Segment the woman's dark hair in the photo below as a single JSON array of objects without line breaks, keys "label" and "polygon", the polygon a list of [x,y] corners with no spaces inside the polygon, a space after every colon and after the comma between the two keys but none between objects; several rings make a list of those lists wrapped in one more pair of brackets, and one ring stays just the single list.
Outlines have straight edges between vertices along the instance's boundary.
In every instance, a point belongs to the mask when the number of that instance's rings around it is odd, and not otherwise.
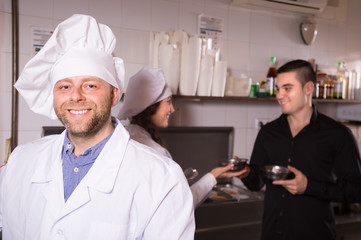
[{"label": "woman's dark hair", "polygon": [[288,62],[282,66],[277,70],[277,74],[285,73],[290,72],[296,72],[297,76],[297,80],[304,86],[307,82],[312,81],[315,85],[316,83],[316,74],[312,66],[308,61],[302,60],[294,60],[289,62]]},{"label": "woman's dark hair", "polygon": [[159,135],[157,130],[156,127],[151,120],[151,116],[155,114],[160,104],[160,102],[158,102],[148,107],[140,113],[135,116],[133,116],[131,122],[132,124],[136,124],[144,128],[151,136],[153,140],[159,144],[164,147],[164,143]]}]

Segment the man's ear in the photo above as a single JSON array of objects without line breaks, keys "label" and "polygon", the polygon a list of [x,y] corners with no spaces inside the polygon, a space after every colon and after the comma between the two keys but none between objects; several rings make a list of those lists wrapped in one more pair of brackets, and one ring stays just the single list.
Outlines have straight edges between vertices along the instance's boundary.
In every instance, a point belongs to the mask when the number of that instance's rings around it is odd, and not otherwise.
[{"label": "man's ear", "polygon": [[117,104],[118,97],[120,93],[119,89],[114,87],[113,86],[112,93],[112,105],[113,107],[116,103]]},{"label": "man's ear", "polygon": [[305,93],[308,95],[312,95],[313,94],[314,86],[313,82],[312,81],[308,81],[304,86]]}]

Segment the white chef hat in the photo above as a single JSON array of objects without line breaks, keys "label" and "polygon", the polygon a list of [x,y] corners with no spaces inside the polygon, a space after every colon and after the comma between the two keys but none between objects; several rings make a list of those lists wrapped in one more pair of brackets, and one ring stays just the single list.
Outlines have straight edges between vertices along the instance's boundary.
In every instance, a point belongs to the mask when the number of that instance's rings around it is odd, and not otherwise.
[{"label": "white chef hat", "polygon": [[121,95],[123,91],[124,83],[124,65],[123,60],[112,55],[116,42],[115,37],[111,30],[108,26],[98,23],[93,17],[79,14],[75,14],[58,25],[49,39],[44,46],[25,66],[19,78],[14,86],[24,98],[32,111],[47,116],[52,119],[56,119],[56,115],[53,106],[53,89],[56,82],[67,77],[80,76],[94,76],[100,78],[119,89]]},{"label": "white chef hat", "polygon": [[119,120],[123,120],[132,117],[140,113],[148,107],[155,103],[159,102],[164,99],[172,95],[171,89],[167,86],[164,75],[163,70],[158,68],[159,69],[145,67],[129,79],[129,81],[124,98],[123,105],[118,115]]}]

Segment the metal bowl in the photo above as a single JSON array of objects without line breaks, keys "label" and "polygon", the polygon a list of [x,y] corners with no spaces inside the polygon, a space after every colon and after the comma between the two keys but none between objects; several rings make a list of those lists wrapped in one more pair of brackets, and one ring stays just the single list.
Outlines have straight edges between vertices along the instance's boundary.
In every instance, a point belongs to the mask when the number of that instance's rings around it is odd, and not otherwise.
[{"label": "metal bowl", "polygon": [[241,171],[245,166],[248,160],[249,159],[241,158],[232,158],[230,159],[218,161],[218,165],[222,167],[226,166],[231,163],[234,164],[233,168],[228,171],[233,172]]},{"label": "metal bowl", "polygon": [[266,177],[267,178],[271,180],[283,180],[287,178],[290,175],[291,171],[287,168],[282,166],[274,165],[267,165],[269,166],[264,166],[263,169],[262,169]]}]

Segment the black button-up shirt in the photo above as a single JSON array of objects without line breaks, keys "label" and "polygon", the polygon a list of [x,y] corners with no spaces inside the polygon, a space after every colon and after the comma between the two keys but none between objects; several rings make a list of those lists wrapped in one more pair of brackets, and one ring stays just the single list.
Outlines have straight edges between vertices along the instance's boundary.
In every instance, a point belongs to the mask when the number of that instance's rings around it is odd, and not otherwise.
[{"label": "black button-up shirt", "polygon": [[[317,112],[315,106],[310,123],[293,138],[287,119],[287,115],[283,114],[277,119],[262,127],[257,136],[250,162],[251,171],[247,178],[243,179],[244,184],[251,190],[259,190],[266,184],[264,204],[264,211],[262,231],[262,239],[288,239],[292,240],[303,239],[335,239],[334,216],[330,201],[343,202],[361,202],[361,181],[360,156],[356,142],[351,132],[347,127],[324,115]],[[293,195],[281,186],[273,185],[271,180],[267,180],[260,169],[266,165],[280,165],[285,166],[290,165],[295,167],[307,176],[308,184],[305,193],[301,195]]]}]

